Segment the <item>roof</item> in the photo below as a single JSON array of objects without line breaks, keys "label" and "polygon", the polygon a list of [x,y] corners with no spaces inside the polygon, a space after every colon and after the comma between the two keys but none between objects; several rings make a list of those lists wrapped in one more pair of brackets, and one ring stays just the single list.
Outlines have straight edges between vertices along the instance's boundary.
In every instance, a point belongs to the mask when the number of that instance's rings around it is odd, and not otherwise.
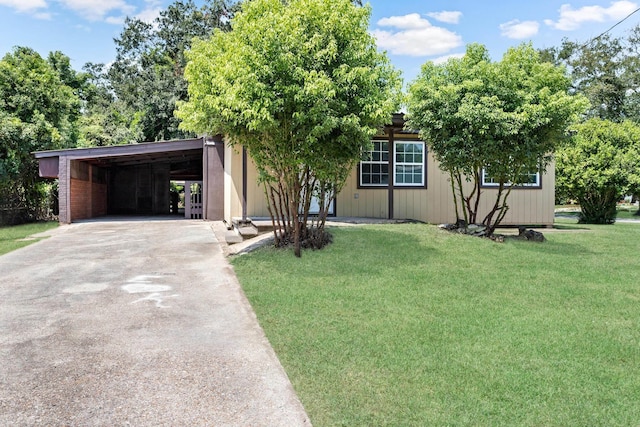
[{"label": "roof", "polygon": [[102,165],[117,164],[121,165],[145,163],[152,163],[156,161],[178,161],[202,156],[202,149],[205,142],[204,138],[189,139],[111,146],[40,151],[32,153],[36,159],[43,159],[57,157],[66,157],[70,159],[86,161],[93,164]]}]

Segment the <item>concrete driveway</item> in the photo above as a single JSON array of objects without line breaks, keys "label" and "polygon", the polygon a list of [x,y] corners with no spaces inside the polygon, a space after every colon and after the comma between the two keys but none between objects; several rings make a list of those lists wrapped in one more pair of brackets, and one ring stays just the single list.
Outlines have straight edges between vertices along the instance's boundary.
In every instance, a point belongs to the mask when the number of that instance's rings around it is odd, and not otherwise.
[{"label": "concrete driveway", "polygon": [[128,220],[123,219],[77,223],[52,230],[50,238],[0,257],[0,425],[141,426],[309,426],[309,421],[280,364],[264,335],[212,231],[212,223],[174,219]]}]

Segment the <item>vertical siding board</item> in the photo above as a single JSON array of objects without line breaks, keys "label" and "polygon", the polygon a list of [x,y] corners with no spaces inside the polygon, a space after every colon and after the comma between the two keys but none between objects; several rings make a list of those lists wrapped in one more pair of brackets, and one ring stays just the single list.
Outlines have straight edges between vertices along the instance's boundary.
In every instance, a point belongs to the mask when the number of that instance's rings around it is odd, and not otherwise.
[{"label": "vertical siding board", "polygon": [[[449,175],[440,170],[431,152],[427,150],[426,173],[427,189],[394,189],[394,207],[395,219],[413,219],[430,223],[445,223],[455,221],[455,211]],[[542,225],[553,225],[554,191],[555,170],[553,163],[542,177],[542,189],[513,189],[508,200],[510,209],[504,220],[505,225],[537,224]],[[389,213],[389,193],[387,188],[359,188],[357,168],[353,169],[336,201],[336,215],[341,216],[387,218]],[[225,217],[240,215],[239,191],[241,183],[241,157],[237,150],[227,148],[226,152],[232,159],[229,170],[225,162],[225,174],[237,184],[225,186],[225,199],[230,202],[225,204]],[[248,216],[268,216],[267,203],[262,189],[257,182],[257,171],[253,162],[249,158],[248,179]],[[482,220],[494,202],[496,193],[496,189],[484,188],[478,217]],[[472,188],[472,183],[465,183],[466,191]]]}]

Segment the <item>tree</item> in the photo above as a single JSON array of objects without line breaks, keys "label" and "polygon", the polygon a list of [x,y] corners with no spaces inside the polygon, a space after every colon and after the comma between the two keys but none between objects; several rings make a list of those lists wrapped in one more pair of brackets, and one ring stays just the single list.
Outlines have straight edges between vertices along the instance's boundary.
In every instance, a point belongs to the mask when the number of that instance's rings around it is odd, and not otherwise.
[{"label": "tree", "polygon": [[[286,3],[279,0],[253,0],[244,4],[241,13],[234,18],[231,32],[216,31],[211,39],[197,42],[187,54],[189,61],[185,74],[189,84],[189,102],[180,103],[177,113],[185,130],[228,135],[232,144],[245,147],[258,168],[268,201],[277,247],[294,242],[297,257],[304,241],[314,247],[321,247],[327,239],[324,225],[329,205],[341,188],[355,164],[370,147],[370,139],[379,127],[389,121],[397,103],[401,82],[385,54],[377,52],[373,37],[368,33],[370,7],[357,7],[347,0],[292,0]],[[319,218],[314,224],[308,223],[312,195],[319,200],[321,206]]]},{"label": "tree", "polygon": [[594,118],[574,127],[575,134],[572,143],[564,145],[557,153],[557,178],[556,185],[560,192],[578,201],[581,207],[580,223],[593,223],[606,224],[615,222],[617,201],[639,184],[640,170],[640,126],[630,121],[616,122]]},{"label": "tree", "polygon": [[567,66],[570,72],[572,80],[572,92],[580,93],[587,97],[591,103],[591,108],[587,113],[587,117],[596,117],[616,121],[622,121],[629,113],[627,102],[629,59],[627,45],[625,40],[604,35],[587,43],[578,43],[564,39],[560,47],[545,49],[542,53],[545,60],[558,64],[563,64]]},{"label": "tree", "polygon": [[[438,66],[430,62],[424,64],[420,75],[409,87],[408,107],[409,111],[407,126],[418,130],[431,149],[441,168],[450,175],[457,219],[464,219],[466,223],[477,223],[481,189],[481,174],[484,170],[498,184],[495,203],[481,222],[487,227],[487,235],[491,235],[509,210],[507,200],[513,186],[523,183],[523,179],[532,171],[545,170],[555,146],[563,137],[567,126],[588,104],[582,96],[571,96],[567,93],[570,83],[563,69],[541,60],[540,55],[528,43],[509,49],[500,62],[491,62],[486,47],[474,43],[468,46],[465,56]],[[471,190],[467,189],[466,181],[472,183]]]},{"label": "tree", "polygon": [[69,67],[65,72],[64,64],[68,64],[68,58],[58,52],[50,55],[51,63],[44,60],[37,52],[25,47],[18,47],[0,59],[0,205],[8,206],[12,210],[20,213],[16,221],[35,220],[43,198],[43,188],[38,176],[37,164],[31,154],[33,151],[76,146],[76,121],[80,113],[80,102],[72,87],[65,84],[65,80],[72,82],[75,78]]},{"label": "tree", "polygon": [[133,129],[140,128],[140,140],[161,140],[194,136],[178,128],[179,122],[174,115],[176,101],[187,99],[187,86],[183,76],[186,63],[184,52],[189,50],[193,37],[207,38],[216,29],[229,30],[229,21],[237,8],[236,3],[225,0],[209,0],[201,7],[197,7],[192,0],[183,1],[179,0],[168,6],[153,23],[147,23],[135,18],[127,18],[123,31],[115,40],[117,53],[115,61],[108,70],[108,79],[116,101],[122,104],[117,109],[131,112],[131,122],[128,128]]},{"label": "tree", "polygon": [[134,110],[124,102],[116,97],[109,81],[106,68],[103,64],[87,63],[84,67],[84,74],[86,78],[86,85],[82,93],[83,109],[83,115],[80,119],[79,128],[79,137],[78,146],[85,147],[106,146],[136,143],[144,139],[141,122],[142,113]]}]

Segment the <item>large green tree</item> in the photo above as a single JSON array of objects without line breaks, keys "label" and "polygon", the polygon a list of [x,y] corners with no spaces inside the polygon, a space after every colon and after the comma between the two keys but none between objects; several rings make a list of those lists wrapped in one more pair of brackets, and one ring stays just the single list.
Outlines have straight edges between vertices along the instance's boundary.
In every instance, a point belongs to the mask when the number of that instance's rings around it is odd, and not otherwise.
[{"label": "large green tree", "polygon": [[[216,31],[211,39],[195,43],[187,55],[189,62],[185,74],[189,83],[189,101],[179,104],[178,115],[183,121],[181,126],[188,131],[227,134],[232,144],[245,147],[257,166],[267,197],[274,225],[276,246],[293,242],[298,256],[303,241],[320,248],[326,240],[324,228],[328,205],[340,190],[353,167],[370,146],[370,139],[379,127],[387,122],[396,108],[401,82],[398,74],[391,66],[386,55],[378,52],[373,38],[368,32],[370,7],[358,7],[347,0],[253,0],[244,4],[241,12],[232,20],[232,32]],[[312,226],[308,220],[312,195],[319,200],[321,206],[319,220]]]},{"label": "large green tree", "polygon": [[0,59],[0,205],[18,213],[17,221],[28,221],[36,218],[44,196],[42,184],[38,177],[38,167],[32,155],[33,151],[75,146],[77,134],[76,122],[80,114],[80,102],[76,93],[79,88],[70,86],[79,80],[68,65],[68,58],[59,53],[50,54],[50,63],[30,48],[18,47]]},{"label": "large green tree", "polygon": [[[509,49],[500,62],[492,62],[485,47],[476,43],[468,46],[465,56],[439,65],[429,62],[423,65],[422,72],[409,88],[408,106],[409,112],[407,126],[418,130],[431,149],[442,170],[450,174],[457,218],[470,223],[482,222],[490,236],[503,219],[509,208],[507,201],[512,188],[522,182],[529,172],[544,171],[551,160],[551,155],[556,145],[564,136],[566,127],[588,104],[582,96],[569,96],[570,81],[562,68],[541,60],[539,53],[528,43]],[[497,182],[496,198],[492,208],[483,219],[478,218],[483,170]],[[465,182],[473,183],[469,189]]]},{"label": "large green tree", "polygon": [[[147,23],[135,18],[128,18],[120,35],[115,40],[117,56],[115,60],[108,70],[108,80],[111,92],[114,96],[115,108],[102,114],[108,119],[117,119],[128,116],[130,121],[128,128],[135,134],[139,128],[139,139],[149,141],[162,140],[192,136],[192,134],[178,128],[179,122],[174,115],[176,101],[187,99],[187,86],[183,75],[186,64],[185,51],[189,50],[193,37],[207,38],[216,29],[229,30],[229,22],[237,7],[236,2],[227,0],[207,0],[200,8],[191,0],[177,0],[166,8],[153,23]],[[113,112],[122,112],[124,115],[114,115]],[[115,128],[122,129],[118,124]]]},{"label": "large green tree", "polygon": [[561,46],[542,50],[541,55],[545,60],[558,64],[566,65],[570,73],[573,92],[582,94],[590,100],[591,106],[587,113],[588,117],[598,117],[604,119],[616,121],[624,120],[631,112],[629,108],[631,99],[628,92],[630,81],[630,64],[628,40],[605,35],[586,43],[579,43],[564,39]]},{"label": "large green tree", "polygon": [[594,118],[574,127],[575,136],[557,152],[557,190],[565,196],[577,200],[581,206],[580,223],[614,223],[616,216],[616,204],[625,194],[636,189],[640,180],[640,126],[630,121],[616,122]]}]

